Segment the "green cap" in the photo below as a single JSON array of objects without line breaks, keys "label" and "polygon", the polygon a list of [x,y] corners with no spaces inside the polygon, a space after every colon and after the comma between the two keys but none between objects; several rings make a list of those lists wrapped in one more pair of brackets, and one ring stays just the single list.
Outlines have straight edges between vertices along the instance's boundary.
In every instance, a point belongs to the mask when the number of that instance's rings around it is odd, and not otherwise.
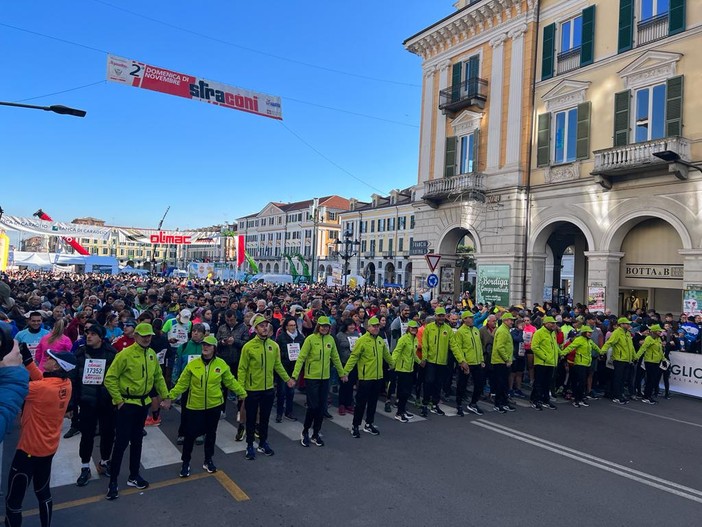
[{"label": "green cap", "polygon": [[649,331],[654,332],[662,332],[663,330],[659,324],[655,324],[651,326],[650,325]]},{"label": "green cap", "polygon": [[331,325],[329,318],[326,316],[320,316],[317,320],[317,324],[319,325],[323,325],[327,326]]},{"label": "green cap", "polygon": [[211,335],[206,335],[201,343],[211,345],[216,346],[218,342],[215,336]]},{"label": "green cap", "polygon": [[510,312],[506,312],[502,315],[501,320],[514,320],[515,318]]},{"label": "green cap", "polygon": [[373,317],[368,320],[368,325],[379,325],[379,320],[377,317]]},{"label": "green cap", "polygon": [[445,315],[446,313],[446,312],[445,308],[441,307],[437,307],[435,311],[435,315]]},{"label": "green cap", "polygon": [[550,316],[546,316],[542,319],[542,323],[544,324],[549,323],[556,323],[556,321],[554,317]]},{"label": "green cap", "polygon": [[258,314],[253,317],[251,321],[251,327],[255,327],[260,324],[269,321],[262,315]]},{"label": "green cap", "polygon": [[625,317],[621,317],[617,320],[617,324],[631,324],[631,321]]},{"label": "green cap", "polygon": [[475,314],[470,311],[466,310],[467,311],[463,311],[461,315],[461,319],[472,318],[474,315]]},{"label": "green cap", "polygon": [[134,331],[136,335],[145,336],[151,336],[155,335],[151,324],[147,323],[141,323],[136,326]]},{"label": "green cap", "polygon": [[419,326],[419,324],[414,320],[410,320],[408,323],[408,328],[418,328]]},{"label": "green cap", "polygon": [[584,327],[580,329],[579,333],[582,334],[590,334],[594,331],[593,330],[590,326],[582,326]]}]

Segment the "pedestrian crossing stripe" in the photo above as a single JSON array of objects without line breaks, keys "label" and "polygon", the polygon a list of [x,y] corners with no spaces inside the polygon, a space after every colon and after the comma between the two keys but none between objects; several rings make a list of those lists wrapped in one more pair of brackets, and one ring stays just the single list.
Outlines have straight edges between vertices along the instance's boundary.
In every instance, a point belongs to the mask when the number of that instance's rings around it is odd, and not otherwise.
[{"label": "pedestrian crossing stripe", "polygon": [[[50,486],[52,488],[72,484],[74,485],[80,473],[81,461],[79,456],[80,434],[74,436],[70,438],[63,438],[63,435],[67,432],[71,424],[71,419],[64,419],[61,432],[61,438],[58,449],[53,459]],[[95,480],[99,478],[94,462],[91,458],[90,464],[91,474],[91,479]],[[99,438],[94,439],[97,442]]]}]

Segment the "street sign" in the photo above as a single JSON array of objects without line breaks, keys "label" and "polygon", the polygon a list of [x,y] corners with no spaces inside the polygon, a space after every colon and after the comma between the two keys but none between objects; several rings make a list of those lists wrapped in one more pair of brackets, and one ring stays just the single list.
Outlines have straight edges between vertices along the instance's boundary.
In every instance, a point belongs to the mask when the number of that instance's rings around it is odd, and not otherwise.
[{"label": "street sign", "polygon": [[441,255],[433,254],[426,254],[425,257],[430,269],[433,272],[437,267],[441,258]]},{"label": "street sign", "polygon": [[429,241],[425,240],[412,240],[410,244],[410,256],[419,256],[424,255],[428,252],[429,246]]},{"label": "street sign", "polygon": [[439,279],[437,275],[433,273],[428,275],[427,280],[427,286],[430,288],[434,288],[438,285],[439,281]]}]

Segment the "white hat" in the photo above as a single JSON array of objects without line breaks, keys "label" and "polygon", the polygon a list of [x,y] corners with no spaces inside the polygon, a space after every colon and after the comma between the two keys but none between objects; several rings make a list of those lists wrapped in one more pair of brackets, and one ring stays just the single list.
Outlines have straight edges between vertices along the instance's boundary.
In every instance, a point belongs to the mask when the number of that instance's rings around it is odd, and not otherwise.
[{"label": "white hat", "polygon": [[182,309],[179,314],[179,317],[182,319],[190,319],[192,315],[191,311],[188,309]]}]

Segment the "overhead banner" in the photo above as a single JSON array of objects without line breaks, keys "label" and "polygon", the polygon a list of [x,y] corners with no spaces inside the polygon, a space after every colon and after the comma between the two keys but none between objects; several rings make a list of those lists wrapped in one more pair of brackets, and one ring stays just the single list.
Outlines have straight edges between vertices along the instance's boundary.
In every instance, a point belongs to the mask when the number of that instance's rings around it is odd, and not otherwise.
[{"label": "overhead banner", "polygon": [[478,268],[476,290],[477,288],[477,299],[478,303],[493,303],[500,306],[509,306],[510,302],[509,296],[510,290],[510,265],[480,265]]},{"label": "overhead banner", "polygon": [[279,97],[244,89],[150,65],[141,62],[112,55],[107,56],[107,80],[136,87],[186,98],[275,119],[282,120],[281,98]]},{"label": "overhead banner", "polygon": [[66,223],[51,221],[47,221],[36,218],[29,218],[3,215],[0,219],[0,226],[10,230],[28,232],[37,235],[59,236],[69,238],[88,238],[102,240],[109,240],[112,229],[104,227],[80,224]]},{"label": "overhead banner", "polygon": [[702,355],[693,353],[679,352],[670,352],[670,387],[671,391],[698,397],[702,397]]}]

